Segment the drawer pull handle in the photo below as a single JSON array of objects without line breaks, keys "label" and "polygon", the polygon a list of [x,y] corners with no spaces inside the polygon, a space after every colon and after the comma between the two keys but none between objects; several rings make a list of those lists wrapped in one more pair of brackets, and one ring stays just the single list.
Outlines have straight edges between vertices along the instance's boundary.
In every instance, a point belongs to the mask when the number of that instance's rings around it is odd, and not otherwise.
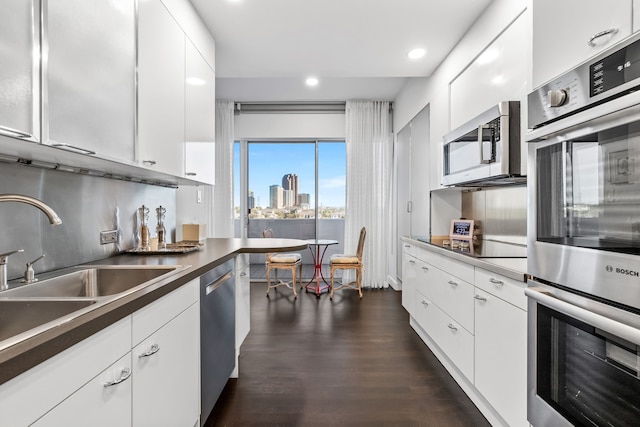
[{"label": "drawer pull handle", "polygon": [[409,260],[409,263],[414,264],[415,264],[415,261],[413,260]]},{"label": "drawer pull handle", "polygon": [[411,245],[409,245],[405,244],[404,247],[407,248],[411,248]]},{"label": "drawer pull handle", "polygon": [[151,166],[156,165],[157,162],[154,160],[142,160],[143,164],[149,165]]},{"label": "drawer pull handle", "polygon": [[421,268],[425,271],[428,271],[430,269],[428,267],[424,266]]},{"label": "drawer pull handle", "polygon": [[458,286],[458,283],[451,280],[449,280],[448,283],[453,286],[456,287]]},{"label": "drawer pull handle", "polygon": [[613,35],[617,34],[618,30],[617,28],[611,28],[613,29],[608,29],[595,34],[589,39],[588,44],[589,46],[594,47],[597,45],[593,42],[597,39],[604,36],[609,35]]},{"label": "drawer pull handle", "polygon": [[505,283],[502,281],[494,278],[490,278],[489,281],[491,283],[502,286]]},{"label": "drawer pull handle", "polygon": [[105,388],[119,384],[125,381],[130,377],[132,372],[130,368],[122,368],[121,373],[119,378],[104,383]]},{"label": "drawer pull handle", "polygon": [[243,272],[239,274],[241,275],[239,276],[243,277],[247,276],[247,273],[245,272]]},{"label": "drawer pull handle", "polygon": [[426,308],[429,304],[427,301],[423,300],[422,299],[421,304],[424,305]]},{"label": "drawer pull handle", "polygon": [[450,323],[448,324],[448,328],[452,330],[453,331],[457,331],[458,329],[457,327]]},{"label": "drawer pull handle", "polygon": [[153,344],[150,349],[150,350],[139,355],[139,359],[140,358],[148,357],[158,352],[160,349],[158,344]]},{"label": "drawer pull handle", "polygon": [[485,302],[487,301],[487,298],[481,296],[477,294],[476,294],[474,298],[477,300]]}]

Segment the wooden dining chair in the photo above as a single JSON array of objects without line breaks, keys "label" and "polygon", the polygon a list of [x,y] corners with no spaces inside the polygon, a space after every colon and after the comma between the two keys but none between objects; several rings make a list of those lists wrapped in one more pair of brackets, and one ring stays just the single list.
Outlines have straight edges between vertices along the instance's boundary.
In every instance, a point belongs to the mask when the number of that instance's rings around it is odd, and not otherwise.
[{"label": "wooden dining chair", "polygon": [[[266,270],[267,286],[266,295],[268,298],[270,289],[280,286],[285,286],[293,290],[294,298],[297,298],[296,279],[299,279],[301,289],[302,287],[302,273],[301,254],[297,253],[266,253]],[[286,282],[278,279],[278,270],[281,269],[290,270],[292,278],[291,282]],[[263,230],[263,238],[272,238],[274,237],[272,229],[268,227]],[[270,273],[273,268],[275,275],[275,284],[271,285]]]},{"label": "wooden dining chair", "polygon": [[[362,296],[362,278],[364,267],[362,260],[366,231],[365,227],[362,227],[359,238],[356,255],[335,254],[331,256],[330,261],[331,268],[330,273],[331,277],[330,290],[330,299],[333,299],[334,291],[344,288],[350,288],[358,291],[360,299]],[[344,281],[338,287],[334,287],[334,272],[337,270],[355,270],[356,276],[356,280],[345,284]]]}]

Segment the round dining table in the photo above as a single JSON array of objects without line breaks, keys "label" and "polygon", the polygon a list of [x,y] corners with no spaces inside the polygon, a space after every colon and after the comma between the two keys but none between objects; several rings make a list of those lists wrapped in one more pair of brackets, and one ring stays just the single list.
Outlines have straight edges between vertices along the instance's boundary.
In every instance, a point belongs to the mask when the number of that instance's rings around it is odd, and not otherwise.
[{"label": "round dining table", "polygon": [[306,239],[305,242],[307,243],[312,255],[314,263],[314,275],[305,287],[305,292],[313,291],[319,299],[322,292],[328,291],[330,286],[326,279],[324,277],[322,271],[322,264],[324,256],[329,246],[338,244],[338,240],[324,239]]}]

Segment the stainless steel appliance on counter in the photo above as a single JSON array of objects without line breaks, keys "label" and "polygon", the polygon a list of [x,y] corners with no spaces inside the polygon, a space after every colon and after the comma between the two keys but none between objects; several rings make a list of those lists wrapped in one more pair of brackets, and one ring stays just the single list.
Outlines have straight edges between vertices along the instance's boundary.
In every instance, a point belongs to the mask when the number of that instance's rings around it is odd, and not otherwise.
[{"label": "stainless steel appliance on counter", "polygon": [[484,183],[489,184],[509,183],[522,181],[520,163],[520,105],[518,101],[506,101],[498,104],[476,117],[445,135],[443,143],[443,171],[442,184],[446,186]]},{"label": "stainless steel appliance on counter", "polygon": [[640,94],[640,35],[635,35],[529,94],[529,131],[528,228],[528,272],[533,277],[526,292],[529,299],[528,419],[535,426],[610,426],[637,425],[640,415]]}]

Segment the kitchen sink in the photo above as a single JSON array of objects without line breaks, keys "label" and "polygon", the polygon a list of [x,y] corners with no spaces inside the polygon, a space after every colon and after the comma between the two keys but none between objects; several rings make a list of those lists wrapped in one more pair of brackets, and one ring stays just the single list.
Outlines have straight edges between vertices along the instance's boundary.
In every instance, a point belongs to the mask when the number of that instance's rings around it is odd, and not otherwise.
[{"label": "kitchen sink", "polygon": [[0,298],[31,298],[35,297],[52,298],[97,298],[117,295],[143,285],[149,284],[183,268],[185,266],[177,266],[101,266],[73,267],[60,272],[50,277],[43,277],[37,282],[31,284],[23,285],[4,291],[0,292]]},{"label": "kitchen sink", "polygon": [[62,322],[68,319],[71,314],[79,311],[96,303],[96,300],[86,299],[72,299],[58,300],[36,299],[0,299],[0,342],[28,331],[37,332],[34,328],[42,326],[52,321],[57,320]]}]

